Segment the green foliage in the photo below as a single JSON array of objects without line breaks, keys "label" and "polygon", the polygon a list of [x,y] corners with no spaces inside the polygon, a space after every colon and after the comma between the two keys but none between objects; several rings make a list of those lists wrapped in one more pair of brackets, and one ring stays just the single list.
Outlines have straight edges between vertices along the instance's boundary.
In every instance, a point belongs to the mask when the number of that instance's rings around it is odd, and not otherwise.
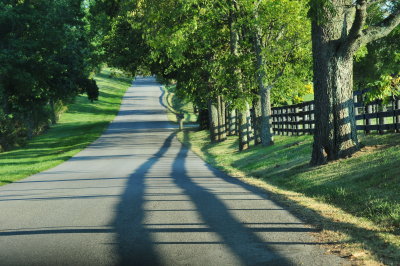
[{"label": "green foliage", "polygon": [[90,6],[88,19],[90,23],[90,27],[89,34],[92,35],[93,45],[96,49],[98,54],[97,60],[103,62],[112,67],[122,69],[128,73],[135,75],[138,69],[143,70],[146,63],[149,52],[149,47],[143,38],[144,30],[144,26],[142,16],[139,11],[138,2],[134,0],[126,1],[105,1],[94,1]]},{"label": "green foliage", "polygon": [[[97,87],[90,85],[88,78],[95,66],[92,57],[93,51],[86,34],[85,12],[81,0],[57,0],[49,2],[44,0],[30,1],[17,1],[5,0],[0,3],[0,59],[1,63],[0,72],[0,109],[3,114],[3,124],[14,123],[19,136],[26,130],[26,137],[30,138],[46,129],[55,114],[54,106],[50,103],[71,101],[77,94],[87,92],[90,100],[96,100]],[[8,147],[12,147],[14,142],[19,143],[12,134],[3,132],[1,137],[6,138],[10,135]]]},{"label": "green foliage", "polygon": [[367,102],[371,102],[375,100],[382,100],[385,102],[387,102],[395,97],[399,97],[400,95],[400,72],[399,74],[394,76],[388,75],[382,75],[379,80],[376,81],[369,84],[368,85],[369,89],[367,93],[365,93],[366,101]]},{"label": "green foliage", "polygon": [[363,56],[357,56],[354,66],[354,76],[356,88],[360,90],[369,88],[369,85],[375,82],[380,80],[382,75],[387,76],[392,76],[400,72],[400,25],[393,32],[386,37],[373,42],[362,48],[358,55],[362,52]]},{"label": "green foliage", "polygon": [[21,125],[19,120],[13,118],[12,115],[6,115],[0,112],[0,152],[6,151],[14,147],[15,145],[20,146],[24,145],[26,141],[26,136],[27,130],[22,123]]}]

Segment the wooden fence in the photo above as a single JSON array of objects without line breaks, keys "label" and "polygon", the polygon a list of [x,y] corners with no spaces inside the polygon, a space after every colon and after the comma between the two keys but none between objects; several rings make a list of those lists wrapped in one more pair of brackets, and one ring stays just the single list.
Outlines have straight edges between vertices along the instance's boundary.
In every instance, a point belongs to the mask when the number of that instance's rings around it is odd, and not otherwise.
[{"label": "wooden fence", "polygon": [[[395,132],[400,133],[400,98],[395,98],[387,104],[385,104],[381,101],[375,101],[364,105],[363,92],[354,92],[354,102],[357,125],[357,130],[363,131],[367,134],[373,131],[383,134],[387,132]],[[272,108],[272,126],[274,134],[281,135],[294,135],[313,134],[315,126],[314,111],[314,101],[309,101],[298,104]]]}]

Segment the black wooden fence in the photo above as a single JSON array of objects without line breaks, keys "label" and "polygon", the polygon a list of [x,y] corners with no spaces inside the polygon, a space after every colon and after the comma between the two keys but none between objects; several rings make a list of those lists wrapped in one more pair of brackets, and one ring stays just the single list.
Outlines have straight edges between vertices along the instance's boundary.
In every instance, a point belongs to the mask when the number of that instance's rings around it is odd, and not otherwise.
[{"label": "black wooden fence", "polygon": [[[357,125],[357,130],[363,131],[367,134],[373,132],[377,132],[381,134],[388,132],[395,132],[400,133],[400,98],[393,98],[389,103],[385,104],[381,101],[376,101],[366,104],[364,102],[364,97],[363,92],[357,92],[354,93],[354,102]],[[313,134],[315,126],[314,113],[314,101],[309,101],[298,104],[272,108],[272,126],[274,134],[281,135],[294,135]]]}]

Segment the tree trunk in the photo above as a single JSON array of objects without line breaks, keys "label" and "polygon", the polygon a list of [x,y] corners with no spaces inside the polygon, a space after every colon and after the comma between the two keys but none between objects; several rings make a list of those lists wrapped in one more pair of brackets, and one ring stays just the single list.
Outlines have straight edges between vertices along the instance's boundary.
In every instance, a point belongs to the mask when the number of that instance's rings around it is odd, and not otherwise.
[{"label": "tree trunk", "polygon": [[311,164],[316,165],[324,164],[328,161],[347,157],[357,151],[359,146],[357,137],[353,98],[353,54],[339,49],[342,43],[336,40],[341,38],[343,31],[347,31],[346,25],[339,24],[346,20],[342,19],[336,17],[338,23],[333,20],[329,23],[319,24],[313,21],[313,45],[315,104],[315,126],[314,139]]},{"label": "tree trunk", "polygon": [[223,100],[222,96],[218,96],[217,98],[218,102],[218,125],[219,137],[219,141],[223,141],[226,140],[226,132],[225,113],[225,103]]},{"label": "tree trunk", "polygon": [[247,123],[247,139],[249,147],[250,147],[250,143],[253,139],[254,138],[254,134],[252,126],[251,113],[250,107],[248,103],[246,103],[246,117]]},{"label": "tree trunk", "polygon": [[229,114],[229,135],[232,136],[237,135],[236,126],[237,123],[236,118],[236,111],[237,110],[233,109],[228,112]]},{"label": "tree trunk", "polygon": [[261,141],[264,147],[265,146],[269,146],[274,144],[273,133],[272,135],[271,124],[271,114],[272,116],[271,104],[270,93],[271,87],[266,87],[264,85],[260,91],[261,113]]},{"label": "tree trunk", "polygon": [[372,1],[334,0],[329,1],[311,0],[312,36],[315,98],[315,117],[316,123],[311,164],[317,165],[333,160],[350,156],[360,148],[357,137],[353,99],[353,55],[363,45],[387,35],[400,24],[400,13],[398,9],[388,10],[388,15],[381,21],[371,26],[366,27],[369,16],[368,7]]},{"label": "tree trunk", "polygon": [[57,113],[56,115],[54,100],[51,98],[49,102],[51,111],[51,122],[53,125],[57,123]]},{"label": "tree trunk", "polygon": [[254,145],[258,145],[262,143],[261,134],[261,103],[259,98],[253,100],[253,109],[252,107],[253,112],[252,119],[253,123],[254,137]]},{"label": "tree trunk", "polygon": [[248,111],[246,110],[240,111],[238,111],[239,132],[239,151],[246,150],[249,148],[248,129],[247,117]]},{"label": "tree trunk", "polygon": [[209,113],[208,109],[199,109],[199,113],[197,123],[198,121],[199,127],[199,129],[202,130],[209,129],[209,123],[210,125],[209,118]]},{"label": "tree trunk", "polygon": [[209,109],[209,120],[210,124],[209,126],[210,134],[210,138],[212,142],[216,142],[219,141],[219,132],[218,128],[219,124],[218,119],[218,109],[214,102],[211,100],[209,100],[208,111]]},{"label": "tree trunk", "polygon": [[265,80],[266,74],[264,68],[264,61],[262,55],[261,33],[261,29],[257,28],[254,40],[254,46],[256,57],[257,78],[258,84],[258,88],[260,99],[260,107],[261,111],[260,124],[260,134],[261,142],[263,146],[268,146],[273,145],[274,142],[272,133],[271,132],[271,106],[270,91],[272,87],[267,85]]}]

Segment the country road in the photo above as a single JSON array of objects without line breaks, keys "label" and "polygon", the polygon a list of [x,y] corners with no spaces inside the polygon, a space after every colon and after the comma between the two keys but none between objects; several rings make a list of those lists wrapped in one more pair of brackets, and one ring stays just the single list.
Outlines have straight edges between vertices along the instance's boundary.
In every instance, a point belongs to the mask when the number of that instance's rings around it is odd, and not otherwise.
[{"label": "country road", "polygon": [[0,188],[0,265],[252,265],[340,265],[348,263],[339,257],[327,255],[311,235],[315,230],[269,199],[268,194],[225,175],[209,166],[185,147],[179,143],[174,134],[174,127],[168,122],[165,110],[160,101],[160,86],[151,78],[138,78],[125,95],[119,114],[100,138],[68,161],[54,168]]}]

